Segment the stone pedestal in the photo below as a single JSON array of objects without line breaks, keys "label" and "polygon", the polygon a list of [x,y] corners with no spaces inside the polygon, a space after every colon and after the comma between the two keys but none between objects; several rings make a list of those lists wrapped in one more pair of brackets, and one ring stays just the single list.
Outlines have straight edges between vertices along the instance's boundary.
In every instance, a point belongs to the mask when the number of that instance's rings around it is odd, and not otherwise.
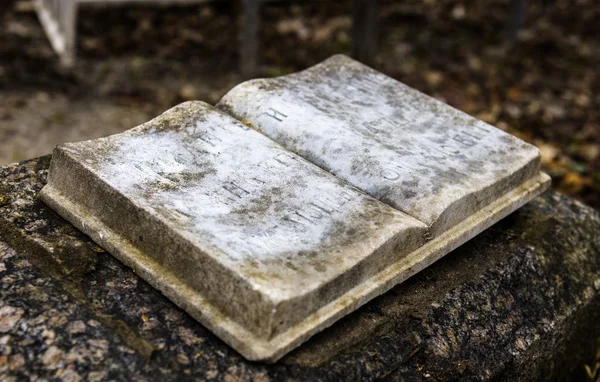
[{"label": "stone pedestal", "polygon": [[506,380],[570,379],[583,375],[584,363],[590,363],[599,344],[600,324],[600,213],[553,191],[547,192],[422,272],[333,325],[272,366],[248,362],[132,272],[35,199],[46,180],[49,156],[0,168],[0,380],[15,380],[29,377],[100,380],[178,380],[187,378],[225,380],[419,380],[476,380],[498,378]]}]

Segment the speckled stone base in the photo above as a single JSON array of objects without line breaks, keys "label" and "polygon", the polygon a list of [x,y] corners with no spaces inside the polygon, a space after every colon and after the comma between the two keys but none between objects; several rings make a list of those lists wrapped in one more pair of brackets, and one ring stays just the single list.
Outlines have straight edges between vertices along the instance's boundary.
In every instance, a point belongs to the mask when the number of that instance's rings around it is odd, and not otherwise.
[{"label": "speckled stone base", "polygon": [[0,381],[34,378],[79,380],[179,380],[187,378],[222,380],[432,380],[565,380],[583,376],[583,365],[594,357],[600,330],[600,213],[550,190],[418,274],[319,333],[274,365],[248,362],[139,277],[38,201],[35,197],[46,181],[48,157],[0,168],[0,310]]}]

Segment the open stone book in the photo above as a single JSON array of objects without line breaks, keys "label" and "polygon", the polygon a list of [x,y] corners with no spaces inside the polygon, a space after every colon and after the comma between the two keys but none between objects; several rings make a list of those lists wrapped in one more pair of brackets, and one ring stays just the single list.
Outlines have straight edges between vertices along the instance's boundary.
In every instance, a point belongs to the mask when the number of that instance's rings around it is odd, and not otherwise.
[{"label": "open stone book", "polygon": [[539,149],[344,56],[335,56],[307,70],[280,78],[253,80],[236,86],[214,107],[201,102],[187,102],[134,129],[105,138],[61,145],[54,150],[48,184],[41,192],[41,199],[247,358],[273,362],[333,322],[427,266],[541,193],[549,184],[549,177],[540,172]]}]

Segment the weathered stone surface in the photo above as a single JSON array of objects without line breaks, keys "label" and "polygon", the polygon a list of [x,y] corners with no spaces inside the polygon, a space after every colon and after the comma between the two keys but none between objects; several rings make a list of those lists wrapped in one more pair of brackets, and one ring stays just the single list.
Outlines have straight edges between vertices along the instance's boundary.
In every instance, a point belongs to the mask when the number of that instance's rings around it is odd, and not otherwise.
[{"label": "weathered stone surface", "polygon": [[346,294],[425,242],[426,225],[374,199],[283,148],[264,136],[209,105],[199,102],[188,102],[174,108],[153,120],[127,132],[96,140],[62,145],[54,151],[47,187],[39,195],[45,202],[209,327],[219,336],[250,359],[277,359],[324,324],[322,308],[331,304],[348,305]]},{"label": "weathered stone surface", "polygon": [[203,102],[189,102],[177,106],[151,121],[124,133],[96,140],[62,145],[54,151],[47,186],[39,193],[42,200],[75,226],[135,271],[249,359],[274,361],[338,319],[429,265],[536,196],[548,186],[549,178],[540,173],[505,192],[432,239],[431,230],[427,225],[371,197],[285,149],[265,136]]},{"label": "weathered stone surface", "polygon": [[245,120],[283,146],[363,190],[372,196],[430,225],[432,236],[439,235],[525,181],[538,176],[540,169],[540,156],[537,148],[403,84],[343,55],[338,55],[302,72],[273,79],[254,80],[238,85],[223,97],[218,106],[240,119]]},{"label": "weathered stone surface", "polygon": [[[583,375],[583,363],[590,362],[596,350],[600,318],[600,213],[555,192],[547,192],[422,272],[322,332],[274,365],[248,362],[131,271],[84,236],[35,198],[46,180],[49,157],[0,168],[0,236],[7,244],[0,244],[0,380],[7,381],[34,378],[65,378],[99,380],[179,380],[187,378],[221,380],[446,380],[570,380]],[[89,260],[78,265],[71,259],[72,251],[89,255]]]}]

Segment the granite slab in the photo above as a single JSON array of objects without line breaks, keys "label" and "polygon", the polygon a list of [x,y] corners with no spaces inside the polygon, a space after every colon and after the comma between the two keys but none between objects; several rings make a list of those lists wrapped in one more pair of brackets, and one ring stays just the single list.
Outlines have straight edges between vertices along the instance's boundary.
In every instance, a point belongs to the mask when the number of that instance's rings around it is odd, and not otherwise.
[{"label": "granite slab", "polygon": [[336,55],[304,71],[276,78],[252,80],[238,85],[223,97],[218,106],[262,132],[287,148],[373,196],[427,224],[433,237],[439,235],[501,196],[540,174],[540,156],[538,148],[470,116],[343,55]]},{"label": "granite slab", "polygon": [[0,380],[10,382],[21,380],[158,381],[195,380],[229,381],[368,380],[394,381],[459,380],[564,381],[585,380],[584,364],[592,365],[600,334],[600,213],[555,191],[548,191],[418,274],[340,320],[273,365],[247,361],[171,301],[38,200],[37,195],[46,182],[50,157],[0,167],[0,363]]}]

